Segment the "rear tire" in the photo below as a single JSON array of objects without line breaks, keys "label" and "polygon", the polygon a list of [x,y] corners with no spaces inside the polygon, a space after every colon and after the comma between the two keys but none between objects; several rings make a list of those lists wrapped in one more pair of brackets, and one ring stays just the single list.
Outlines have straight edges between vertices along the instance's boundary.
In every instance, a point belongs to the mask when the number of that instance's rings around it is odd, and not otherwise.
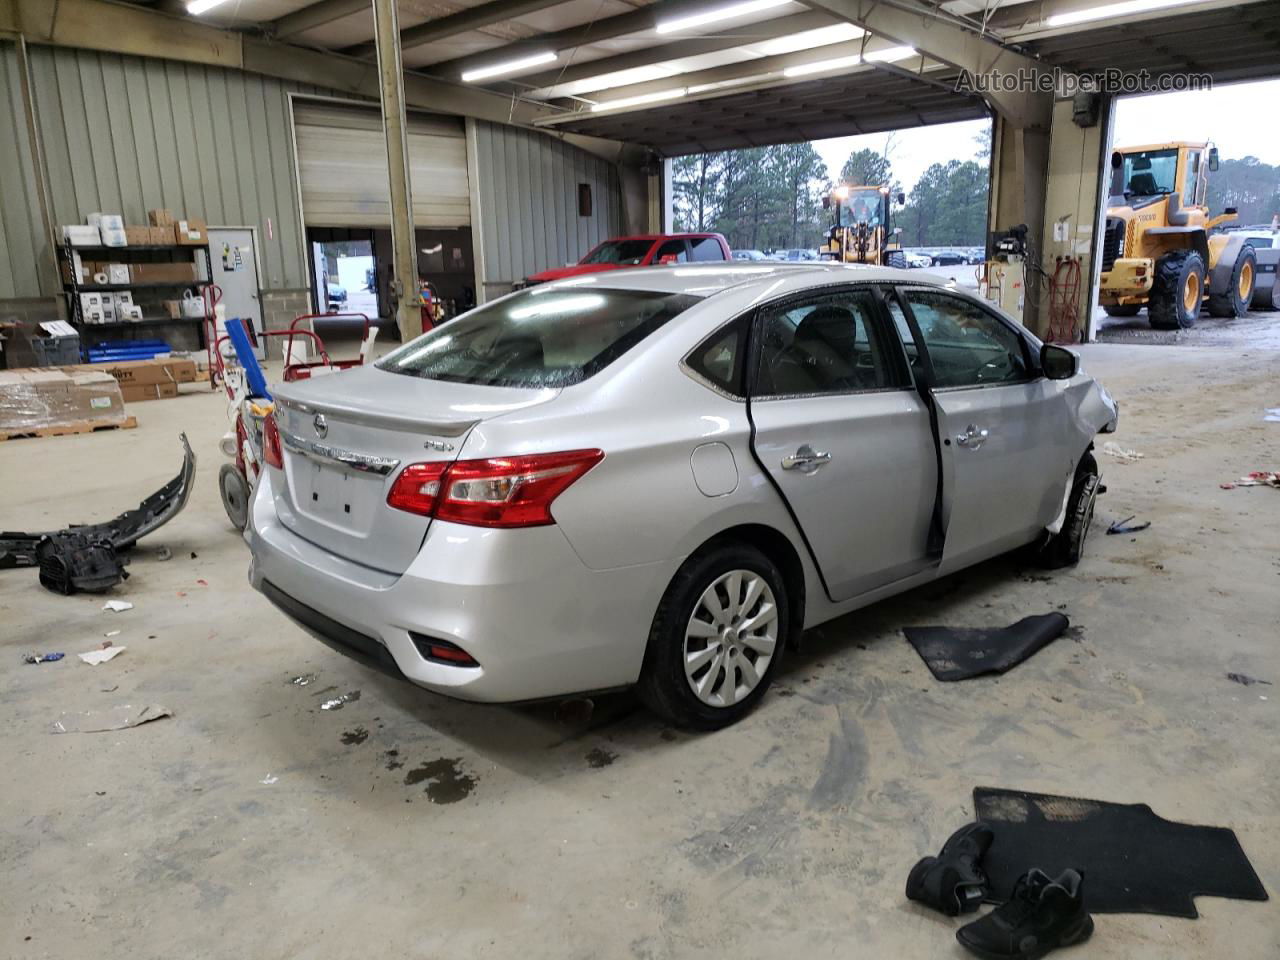
[{"label": "rear tire", "polygon": [[247,481],[234,464],[226,463],[221,467],[219,475],[219,488],[224,509],[233,526],[238,530],[243,531],[247,525],[250,490]]},{"label": "rear tire", "polygon": [[1227,290],[1220,294],[1211,294],[1208,301],[1208,310],[1212,316],[1220,318],[1242,317],[1248,312],[1253,296],[1257,273],[1256,255],[1251,245],[1244,244],[1236,259]]},{"label": "rear tire", "polygon": [[1077,467],[1063,525],[1059,533],[1051,535],[1040,551],[1040,560],[1043,566],[1053,569],[1076,565],[1082,557],[1085,540],[1091,526],[1100,478],[1096,460],[1091,453],[1085,453]]},{"label": "rear tire", "polygon": [[905,255],[900,251],[890,251],[886,260],[889,267],[900,269],[906,269],[908,265]]},{"label": "rear tire", "polygon": [[1204,281],[1206,273],[1203,259],[1195,251],[1182,250],[1169,253],[1160,259],[1155,266],[1155,275],[1148,305],[1148,315],[1151,326],[1157,329],[1183,329],[1193,327],[1200,314],[1203,300]]},{"label": "rear tire", "polygon": [[1108,315],[1112,317],[1131,317],[1136,316],[1142,309],[1142,304],[1116,304],[1114,305],[1104,305],[1103,308]]},{"label": "rear tire", "polygon": [[[784,578],[772,561],[752,545],[732,542],[713,546],[691,556],[677,572],[660,603],[652,625],[638,688],[640,699],[656,714],[676,726],[704,730],[718,729],[734,723],[752,709],[769,687],[787,644],[790,616]],[[739,610],[732,596],[736,589],[741,606]],[[724,619],[713,612],[718,608]]]},{"label": "rear tire", "polygon": [[1267,288],[1255,288],[1254,296],[1251,307],[1269,310],[1276,309],[1275,286]]}]

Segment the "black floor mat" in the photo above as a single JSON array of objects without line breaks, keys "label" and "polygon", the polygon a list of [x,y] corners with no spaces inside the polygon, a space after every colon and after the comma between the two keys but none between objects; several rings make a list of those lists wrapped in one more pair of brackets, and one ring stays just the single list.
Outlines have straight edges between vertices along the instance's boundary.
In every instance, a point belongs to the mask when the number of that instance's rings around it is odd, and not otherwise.
[{"label": "black floor mat", "polygon": [[1006,628],[956,628],[933,626],[904,628],[904,633],[938,681],[955,681],[990,673],[1003,673],[1025,660],[1058,637],[1070,625],[1067,616],[1057,612],[1027,617]]},{"label": "black floor mat", "polygon": [[1212,896],[1251,900],[1269,899],[1232,829],[1192,825],[1163,820],[1145,804],[1122,804],[980,787],[973,790],[977,819],[991,826],[996,836],[982,863],[991,885],[991,902],[1004,902],[1011,895],[1016,879],[1034,866],[1053,876],[1068,866],[1085,872],[1084,902],[1089,911],[1104,913],[1146,913],[1191,918],[1198,917],[1193,896]]}]

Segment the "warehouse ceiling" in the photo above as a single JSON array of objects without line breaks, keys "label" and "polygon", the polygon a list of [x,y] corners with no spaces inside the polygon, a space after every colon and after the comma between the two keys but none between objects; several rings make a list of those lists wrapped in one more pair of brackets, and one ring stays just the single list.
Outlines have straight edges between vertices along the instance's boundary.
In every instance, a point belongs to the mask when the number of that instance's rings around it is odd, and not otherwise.
[{"label": "warehouse ceiling", "polygon": [[[1280,1],[1258,0],[938,0],[399,0],[403,62],[410,71],[551,108],[539,122],[558,129],[644,145],[664,155],[888,130],[988,116],[986,101],[954,89],[961,67],[1003,56],[1075,72],[1120,69],[1204,73],[1224,81],[1280,74]],[[225,0],[198,16],[199,20],[353,58],[373,58],[371,0]],[[902,32],[881,27],[906,13],[915,47],[902,42]],[[182,12],[184,0],[132,0],[141,5]]]}]

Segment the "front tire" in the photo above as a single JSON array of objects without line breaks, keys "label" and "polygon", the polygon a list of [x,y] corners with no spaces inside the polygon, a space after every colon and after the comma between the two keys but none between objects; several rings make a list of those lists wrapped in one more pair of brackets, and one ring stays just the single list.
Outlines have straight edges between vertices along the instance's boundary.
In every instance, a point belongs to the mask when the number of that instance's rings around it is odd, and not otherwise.
[{"label": "front tire", "polygon": [[1077,467],[1062,529],[1056,534],[1051,535],[1040,551],[1041,563],[1046,567],[1052,569],[1076,565],[1082,557],[1085,540],[1092,522],[1100,477],[1095,457],[1090,453],[1085,453]]},{"label": "front tire", "polygon": [[1148,315],[1151,326],[1157,329],[1183,329],[1193,327],[1201,312],[1206,271],[1203,259],[1195,251],[1181,250],[1164,255],[1156,264],[1154,280],[1148,305]]},{"label": "front tire", "polygon": [[1256,255],[1251,245],[1244,244],[1234,264],[1228,288],[1223,294],[1209,295],[1208,308],[1211,315],[1220,318],[1242,317],[1247,313],[1253,297],[1257,271]]},{"label": "front tire", "polygon": [[749,712],[765,693],[777,669],[788,640],[789,604],[784,579],[776,566],[759,549],[743,543],[725,543],[694,554],[681,566],[663,597],[653,621],[638,689],[641,700],[655,713],[676,726],[705,730],[727,727]]}]

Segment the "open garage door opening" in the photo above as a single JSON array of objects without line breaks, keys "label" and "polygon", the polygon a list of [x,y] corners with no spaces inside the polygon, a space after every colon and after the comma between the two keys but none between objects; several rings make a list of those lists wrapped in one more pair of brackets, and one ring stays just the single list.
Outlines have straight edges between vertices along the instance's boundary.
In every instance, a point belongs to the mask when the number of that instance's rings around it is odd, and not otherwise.
[{"label": "open garage door opening", "polygon": [[1280,80],[1217,86],[1210,90],[1122,98],[1117,101],[1104,190],[1099,305],[1093,317],[1097,339],[1127,342],[1246,343],[1275,338],[1280,318],[1275,280],[1280,253],[1280,132],[1267,120],[1269,106],[1280,96]]},{"label": "open garage door opening", "polygon": [[[391,219],[386,152],[379,108],[354,103],[298,97],[292,101],[299,181],[309,260],[313,307],[317,314],[363,314],[382,328],[382,337],[396,337]],[[458,314],[476,303],[470,192],[464,125],[460,118],[410,111],[408,125],[417,274],[405,284],[422,292],[425,327]],[[350,322],[320,321],[320,326],[338,335],[359,329],[359,316]]]},{"label": "open garage door opening", "polygon": [[978,268],[984,262],[988,215],[991,122],[978,120],[897,131],[681,156],[672,161],[673,225],[676,230],[722,232],[739,260],[830,260],[871,263],[927,270],[967,287],[978,287]]}]

